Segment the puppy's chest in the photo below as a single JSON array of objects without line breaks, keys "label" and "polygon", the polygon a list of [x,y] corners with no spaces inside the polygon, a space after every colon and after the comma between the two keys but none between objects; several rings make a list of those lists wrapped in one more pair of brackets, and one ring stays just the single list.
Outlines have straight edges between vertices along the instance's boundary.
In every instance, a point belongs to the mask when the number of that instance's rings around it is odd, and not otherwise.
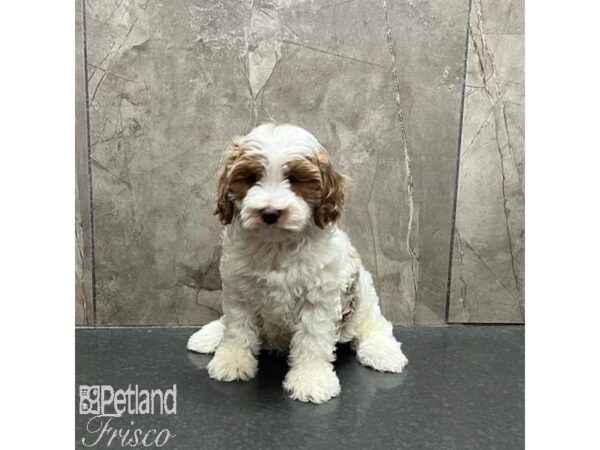
[{"label": "puppy's chest", "polygon": [[335,267],[316,268],[313,260],[312,264],[301,261],[291,262],[287,261],[280,267],[276,267],[264,270],[257,270],[253,273],[255,290],[252,301],[257,309],[260,316],[267,321],[279,323],[286,327],[294,324],[299,310],[307,299],[314,295],[324,283],[331,287],[335,287],[339,281],[339,275]]},{"label": "puppy's chest", "polygon": [[256,299],[264,309],[277,309],[281,307],[291,308],[304,298],[308,291],[315,288],[319,283],[317,276],[313,271],[307,270],[298,265],[292,265],[284,268],[255,272]]},{"label": "puppy's chest", "polygon": [[230,257],[226,262],[226,272],[238,275],[230,277],[230,282],[238,285],[245,300],[253,306],[258,316],[275,327],[289,328],[296,324],[300,310],[306,302],[319,303],[332,317],[337,316],[343,299],[344,284],[350,274],[346,267],[347,260],[345,250],[336,245],[336,241],[330,239],[317,242],[308,242],[304,245],[288,246],[274,244],[252,245],[252,243],[240,242],[244,247],[227,253],[243,255],[242,259]]}]

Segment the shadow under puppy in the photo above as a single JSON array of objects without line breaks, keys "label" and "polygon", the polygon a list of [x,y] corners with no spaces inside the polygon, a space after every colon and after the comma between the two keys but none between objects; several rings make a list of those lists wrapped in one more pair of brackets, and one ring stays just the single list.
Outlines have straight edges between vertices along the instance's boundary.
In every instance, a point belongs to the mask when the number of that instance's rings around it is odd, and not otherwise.
[{"label": "shadow under puppy", "polygon": [[337,227],[336,222],[343,208],[346,177],[335,170],[326,151],[311,133],[294,125],[262,124],[243,137],[236,138],[226,151],[225,162],[218,175],[217,213],[225,227],[223,234],[223,253],[220,264],[223,287],[223,316],[207,325],[191,336],[186,348],[199,353],[215,353],[207,368],[210,378],[222,381],[247,380],[254,377],[258,369],[257,356],[261,348],[288,354],[289,369],[282,384],[292,398],[307,402],[322,403],[340,394],[340,384],[333,365],[336,343],[352,341],[360,363],[379,371],[400,373],[408,362],[392,333],[392,326],[382,315],[371,275],[364,268],[347,235]]}]

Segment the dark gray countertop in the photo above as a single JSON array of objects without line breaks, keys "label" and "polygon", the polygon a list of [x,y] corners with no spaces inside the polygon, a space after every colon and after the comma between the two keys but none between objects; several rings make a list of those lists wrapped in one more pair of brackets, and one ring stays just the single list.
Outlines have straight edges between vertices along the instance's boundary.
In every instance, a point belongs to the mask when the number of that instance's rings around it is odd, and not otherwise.
[{"label": "dark gray countertop", "polygon": [[[188,338],[196,328],[148,328],[80,329],[76,330],[76,407],[79,411],[79,385],[110,385],[117,389],[138,385],[140,389],[177,388],[177,412],[172,415],[126,415],[112,419],[106,430],[140,429],[145,432],[153,428],[175,434],[163,448],[190,449],[340,449],[474,449],[516,449],[524,447],[524,328],[520,326],[451,326],[436,328],[396,328],[395,332],[410,362],[402,375],[381,374],[360,366],[349,348],[339,347],[336,368],[342,387],[341,396],[323,405],[305,404],[288,399],[281,385],[287,367],[285,359],[268,355],[261,356],[257,378],[248,382],[220,383],[208,378],[205,367],[211,357],[188,352],[185,347]],[[76,448],[83,448],[82,439],[93,443],[100,434],[87,431],[86,426],[93,430],[99,425],[87,423],[91,416],[76,413]],[[121,441],[117,436],[109,448],[121,448]],[[107,439],[102,438],[95,448],[106,448]]]}]

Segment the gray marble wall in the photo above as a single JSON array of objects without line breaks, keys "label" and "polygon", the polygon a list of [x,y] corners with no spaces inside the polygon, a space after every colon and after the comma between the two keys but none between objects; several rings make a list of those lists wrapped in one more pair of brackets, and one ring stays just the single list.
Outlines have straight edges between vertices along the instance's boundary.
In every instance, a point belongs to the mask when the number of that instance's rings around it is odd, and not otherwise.
[{"label": "gray marble wall", "polygon": [[448,321],[522,321],[523,211],[522,205],[523,127],[522,100],[522,3],[473,0],[383,1],[355,0],[237,0],[153,1],[90,0],[78,2],[77,83],[77,323],[103,325],[202,324],[220,315],[219,224],[213,215],[214,179],[220,156],[229,139],[266,120],[295,123],[311,131],[327,147],[341,169],[352,177],[343,224],[374,276],[386,315],[398,324],[442,324]]},{"label": "gray marble wall", "polygon": [[452,263],[452,280],[449,301],[449,322],[524,322],[524,19],[523,0],[472,0],[469,28],[468,54],[461,145],[458,189]]}]

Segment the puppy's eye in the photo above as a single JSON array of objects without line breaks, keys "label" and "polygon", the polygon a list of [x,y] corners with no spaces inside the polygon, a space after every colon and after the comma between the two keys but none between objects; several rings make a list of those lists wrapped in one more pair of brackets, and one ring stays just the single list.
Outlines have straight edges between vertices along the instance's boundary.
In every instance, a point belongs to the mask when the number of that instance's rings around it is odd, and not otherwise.
[{"label": "puppy's eye", "polygon": [[288,175],[286,178],[290,184],[292,184],[298,181],[296,177],[293,175]]},{"label": "puppy's eye", "polygon": [[250,184],[255,184],[258,180],[258,176],[255,174],[247,174],[244,180]]}]

